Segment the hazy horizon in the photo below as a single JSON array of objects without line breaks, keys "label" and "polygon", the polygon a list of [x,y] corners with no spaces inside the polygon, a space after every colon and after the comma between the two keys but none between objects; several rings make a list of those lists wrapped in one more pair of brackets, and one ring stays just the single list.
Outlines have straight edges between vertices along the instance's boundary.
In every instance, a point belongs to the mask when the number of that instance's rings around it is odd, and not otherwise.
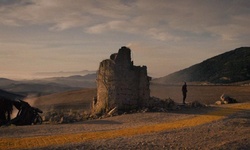
[{"label": "hazy horizon", "polygon": [[68,77],[78,75],[84,76],[89,74],[93,74],[97,72],[94,70],[83,70],[81,71],[66,71],[50,72],[38,72],[23,74],[22,75],[16,74],[2,74],[2,76],[0,78],[5,78],[13,80],[28,80],[39,79],[43,79],[57,77]]},{"label": "hazy horizon", "polygon": [[0,70],[1,68],[0,77],[13,79],[22,78],[32,78],[35,73],[40,72],[77,72],[83,70],[97,70],[101,61],[108,58],[112,53],[116,53],[122,46],[128,46],[132,51],[132,58],[135,65],[147,65],[149,76],[156,77],[161,77],[188,67],[216,55],[244,46],[249,46],[250,36],[249,23],[250,25],[250,1],[246,0],[223,0],[219,1],[211,0],[191,0],[181,1],[161,0],[152,2],[151,0],[138,0],[98,1],[85,0],[79,1],[57,0],[21,0],[17,1],[13,0],[0,0]]}]

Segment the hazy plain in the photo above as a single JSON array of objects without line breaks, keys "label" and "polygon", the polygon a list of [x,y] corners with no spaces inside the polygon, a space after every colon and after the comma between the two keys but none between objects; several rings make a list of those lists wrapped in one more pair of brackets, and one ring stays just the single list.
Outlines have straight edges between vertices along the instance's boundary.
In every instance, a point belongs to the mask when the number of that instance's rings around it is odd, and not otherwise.
[{"label": "hazy plain", "polygon": [[[84,89],[80,90],[58,93],[52,94],[29,100],[28,102],[37,107],[42,108],[46,107],[51,108],[51,107],[56,108],[63,109],[61,108],[68,109],[74,109],[88,111],[91,107],[92,101],[94,96],[96,96],[96,89]],[[205,104],[213,104],[220,99],[221,94],[226,94],[234,98],[239,102],[250,102],[250,86],[215,86],[209,85],[211,86],[203,85],[188,85],[188,90],[186,102],[198,101]],[[157,97],[163,99],[170,98],[178,103],[182,103],[182,98],[181,85],[177,86],[171,86],[151,84],[150,86],[151,96]]]},{"label": "hazy plain", "polygon": [[[228,86],[216,85],[188,85],[187,89],[188,89],[187,97],[186,101],[188,102],[197,101],[201,102],[205,104],[213,104],[217,101],[220,100],[220,95],[224,94],[228,95],[235,99],[239,102],[249,102],[250,100],[250,86],[232,86],[226,85]],[[160,85],[152,84],[150,87],[151,92],[151,96],[162,98],[162,99],[169,98],[173,99],[176,102],[182,102],[182,98],[181,85],[180,86],[176,86]]]}]

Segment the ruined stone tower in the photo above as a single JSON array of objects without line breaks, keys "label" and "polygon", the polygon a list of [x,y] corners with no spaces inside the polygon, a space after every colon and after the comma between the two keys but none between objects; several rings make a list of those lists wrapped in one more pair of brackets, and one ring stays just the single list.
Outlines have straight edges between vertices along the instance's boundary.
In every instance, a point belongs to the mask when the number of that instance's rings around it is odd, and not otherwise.
[{"label": "ruined stone tower", "polygon": [[99,69],[97,72],[97,96],[93,103],[93,107],[92,109],[95,114],[100,113],[104,113],[115,107],[120,111],[124,111],[133,109],[144,106],[144,105],[150,97],[149,82],[151,78],[147,76],[147,66],[134,66],[131,60],[131,50],[126,47],[121,47],[117,53],[111,55],[109,59],[103,60],[100,64]]}]

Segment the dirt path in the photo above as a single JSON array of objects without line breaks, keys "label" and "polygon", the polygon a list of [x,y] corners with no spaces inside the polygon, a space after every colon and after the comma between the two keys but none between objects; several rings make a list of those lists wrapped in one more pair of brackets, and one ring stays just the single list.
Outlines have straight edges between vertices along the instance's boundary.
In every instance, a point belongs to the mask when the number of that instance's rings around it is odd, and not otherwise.
[{"label": "dirt path", "polygon": [[83,131],[80,133],[52,134],[50,135],[44,135],[25,137],[17,137],[19,138],[11,137],[0,137],[0,149],[17,149],[34,148],[38,148],[56,146],[60,146],[75,143],[81,143],[95,141],[97,140],[116,139],[124,137],[132,137],[140,135],[155,133],[166,131],[171,131],[175,129],[182,129],[194,127],[223,119],[229,116],[238,112],[245,111],[250,111],[250,103],[242,103],[244,104],[225,105],[213,111],[208,111],[210,112],[200,115],[202,114],[183,115],[187,117],[180,117],[180,119],[169,121],[154,123],[152,122],[148,124],[142,125],[144,124],[139,124],[136,126],[130,125],[132,126],[126,126],[121,128],[117,128],[113,129],[111,125],[106,125],[111,127],[106,129],[89,131]]}]

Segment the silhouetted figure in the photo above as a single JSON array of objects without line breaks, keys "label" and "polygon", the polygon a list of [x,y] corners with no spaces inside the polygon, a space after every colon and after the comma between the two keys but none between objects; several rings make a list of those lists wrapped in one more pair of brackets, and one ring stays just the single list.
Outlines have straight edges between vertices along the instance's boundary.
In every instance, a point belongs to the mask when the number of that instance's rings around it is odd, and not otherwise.
[{"label": "silhouetted figure", "polygon": [[183,104],[185,104],[185,102],[187,94],[187,86],[185,81],[184,84],[182,87],[183,100]]}]

